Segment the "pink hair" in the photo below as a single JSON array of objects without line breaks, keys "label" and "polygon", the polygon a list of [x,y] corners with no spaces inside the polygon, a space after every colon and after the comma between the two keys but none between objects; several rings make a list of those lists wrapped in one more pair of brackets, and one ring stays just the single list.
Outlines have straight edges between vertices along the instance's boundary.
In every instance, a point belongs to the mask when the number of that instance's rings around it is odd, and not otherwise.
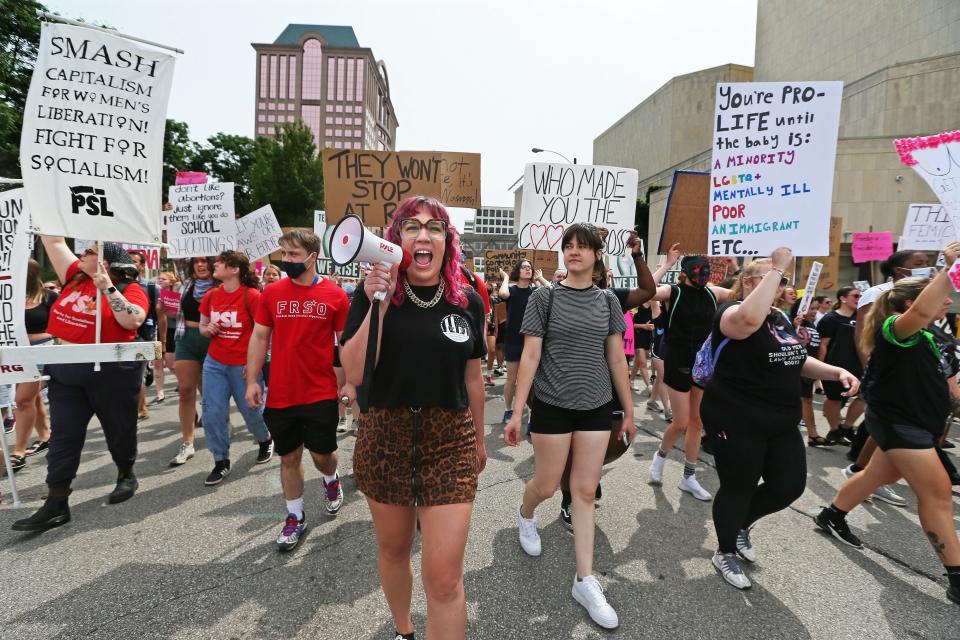
[{"label": "pink hair", "polygon": [[[401,245],[400,223],[404,220],[412,217],[423,211],[429,213],[432,218],[443,220],[447,226],[444,256],[440,274],[444,284],[444,298],[453,305],[460,308],[466,308],[468,300],[464,291],[467,284],[461,272],[459,237],[456,228],[452,226],[448,212],[440,202],[432,198],[420,196],[414,196],[403,201],[392,215],[392,225],[386,230],[385,239],[396,244]],[[398,276],[398,285],[391,301],[396,306],[400,306],[405,299],[406,294],[402,285],[406,278],[406,273],[402,270]]]}]

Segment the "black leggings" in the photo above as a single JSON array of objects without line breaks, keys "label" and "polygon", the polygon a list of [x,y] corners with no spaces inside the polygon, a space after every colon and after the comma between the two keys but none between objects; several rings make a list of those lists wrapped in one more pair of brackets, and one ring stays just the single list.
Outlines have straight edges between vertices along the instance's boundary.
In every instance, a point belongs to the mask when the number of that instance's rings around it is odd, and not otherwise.
[{"label": "black leggings", "polygon": [[720,551],[724,553],[735,552],[738,531],[748,528],[760,518],[786,508],[804,492],[806,480],[806,455],[803,440],[796,425],[778,428],[734,422],[721,427],[703,416],[704,426],[712,440],[716,469],[721,483],[713,503],[713,517]]}]

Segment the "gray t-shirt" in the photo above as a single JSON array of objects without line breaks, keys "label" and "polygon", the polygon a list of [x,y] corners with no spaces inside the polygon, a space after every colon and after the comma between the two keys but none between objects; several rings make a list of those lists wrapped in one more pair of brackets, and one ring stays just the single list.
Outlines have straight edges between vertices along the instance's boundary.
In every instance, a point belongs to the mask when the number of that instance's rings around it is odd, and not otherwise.
[{"label": "gray t-shirt", "polygon": [[553,305],[548,314],[550,288],[538,288],[530,297],[521,327],[522,334],[544,338],[539,366],[534,379],[533,391],[539,401],[562,408],[578,410],[592,410],[611,401],[613,392],[610,373],[605,354],[605,341],[609,335],[625,333],[626,327],[623,310],[613,292],[593,286],[587,289],[569,288],[558,283],[553,288],[554,294]]}]

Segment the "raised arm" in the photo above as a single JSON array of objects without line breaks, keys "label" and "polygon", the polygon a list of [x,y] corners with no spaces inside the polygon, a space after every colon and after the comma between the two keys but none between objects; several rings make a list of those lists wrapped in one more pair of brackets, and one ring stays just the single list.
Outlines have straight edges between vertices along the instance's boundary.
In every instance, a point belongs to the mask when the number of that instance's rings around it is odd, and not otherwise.
[{"label": "raised arm", "polygon": [[500,273],[502,280],[498,293],[501,300],[505,300],[510,297],[509,284],[509,276],[501,267]]},{"label": "raised arm", "polygon": [[63,237],[47,236],[40,236],[48,257],[60,281],[65,284],[66,273],[69,267],[79,258],[71,251]]},{"label": "raised arm", "polygon": [[927,285],[909,308],[894,321],[893,330],[897,339],[902,340],[908,338],[927,326],[942,311],[945,300],[951,293],[952,287],[948,273],[951,266],[960,256],[960,242],[953,241],[942,250],[947,264],[931,282]]},{"label": "raised arm", "polygon": [[637,288],[630,290],[626,300],[627,307],[624,311],[638,307],[654,297],[657,292],[657,286],[641,251],[641,245],[636,232],[631,232],[628,243],[637,273],[638,283]]},{"label": "raised arm", "polygon": [[773,267],[764,276],[740,305],[732,306],[725,310],[721,319],[720,326],[721,332],[726,336],[736,340],[741,340],[750,336],[762,326],[768,315],[779,290],[779,286],[783,271],[792,259],[792,251],[784,247],[777,248],[771,257]]}]

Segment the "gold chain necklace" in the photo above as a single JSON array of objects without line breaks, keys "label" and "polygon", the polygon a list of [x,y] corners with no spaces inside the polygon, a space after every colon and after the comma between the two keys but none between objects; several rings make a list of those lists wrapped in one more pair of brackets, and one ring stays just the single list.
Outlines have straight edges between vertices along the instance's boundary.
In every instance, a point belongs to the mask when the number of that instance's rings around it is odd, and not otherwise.
[{"label": "gold chain necklace", "polygon": [[407,295],[415,305],[423,309],[434,307],[440,300],[444,291],[444,283],[441,278],[437,291],[432,300],[426,302],[416,296],[412,290],[407,280],[404,280],[404,289]]}]

